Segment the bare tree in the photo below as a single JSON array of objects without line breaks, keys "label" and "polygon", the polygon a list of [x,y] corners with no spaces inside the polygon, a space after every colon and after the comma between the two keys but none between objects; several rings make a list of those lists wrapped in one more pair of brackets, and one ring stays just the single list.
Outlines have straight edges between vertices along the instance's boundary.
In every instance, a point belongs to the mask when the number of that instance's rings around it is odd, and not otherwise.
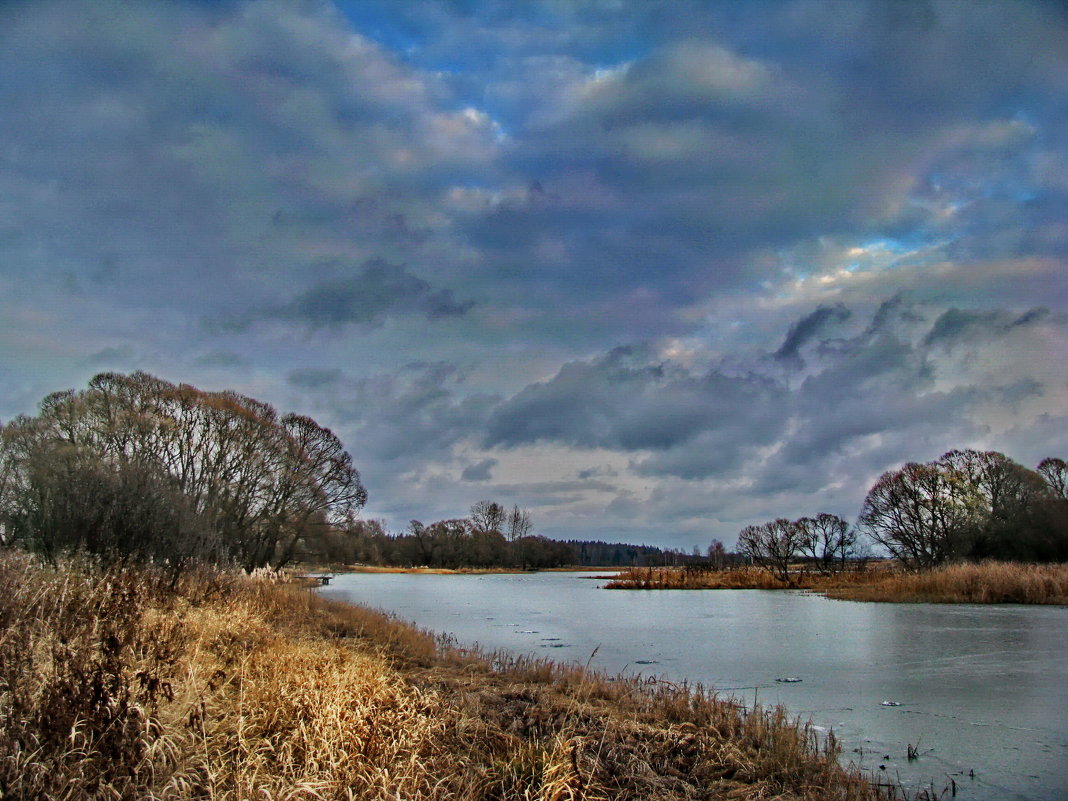
[{"label": "bare tree", "polygon": [[1042,477],[1051,491],[1064,500],[1068,501],[1068,464],[1063,459],[1050,457],[1042,460],[1038,466],[1037,471]]},{"label": "bare tree", "polygon": [[529,536],[533,528],[532,518],[528,511],[522,510],[516,504],[508,517],[508,537],[509,541],[514,542],[524,537]]},{"label": "bare tree", "polygon": [[832,514],[820,513],[814,518],[802,518],[794,523],[801,529],[801,550],[812,558],[815,566],[820,573],[831,574],[845,569],[849,557],[853,555],[857,540],[857,534],[843,518]]},{"label": "bare tree", "polygon": [[858,521],[862,530],[904,564],[913,568],[931,567],[966,552],[968,536],[982,516],[984,501],[965,473],[946,464],[932,463],[927,464],[909,463],[898,470],[885,473],[870,490],[866,498]]},{"label": "bare tree", "polygon": [[474,527],[480,530],[490,532],[503,532],[505,528],[508,512],[501,504],[487,500],[483,500],[478,502],[471,507],[471,520]]},{"label": "bare tree", "polygon": [[790,565],[797,557],[800,552],[804,538],[804,532],[797,522],[782,518],[759,525],[748,526],[740,532],[738,540],[738,549],[740,553],[751,558],[753,562],[769,570],[775,577],[784,582],[791,584]]}]

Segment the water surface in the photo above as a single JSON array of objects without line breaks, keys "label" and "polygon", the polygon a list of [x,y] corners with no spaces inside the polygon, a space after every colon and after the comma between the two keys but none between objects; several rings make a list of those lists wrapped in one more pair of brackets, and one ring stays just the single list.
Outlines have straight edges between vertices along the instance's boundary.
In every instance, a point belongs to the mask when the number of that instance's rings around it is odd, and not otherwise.
[{"label": "water surface", "polygon": [[[1068,799],[1068,608],[1052,607],[960,605],[869,604],[829,600],[817,595],[777,591],[605,591],[603,582],[572,573],[470,575],[354,574],[338,576],[322,595],[384,609],[426,628],[451,634],[461,642],[577,662],[613,673],[634,672],[702,683],[747,703],[778,704],[824,728],[831,727],[845,743],[845,755],[864,767],[915,788],[933,786],[939,791],[955,778],[959,799],[1050,801]],[[921,756],[911,763],[905,758],[909,744],[918,748]]]}]

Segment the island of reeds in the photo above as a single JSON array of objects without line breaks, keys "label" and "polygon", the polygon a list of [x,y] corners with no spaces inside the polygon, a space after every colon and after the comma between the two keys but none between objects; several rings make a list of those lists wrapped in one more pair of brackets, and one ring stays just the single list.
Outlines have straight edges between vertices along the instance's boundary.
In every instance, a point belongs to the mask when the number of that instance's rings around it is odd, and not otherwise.
[{"label": "island of reeds", "polygon": [[831,574],[807,571],[804,563],[795,564],[788,578],[783,580],[764,568],[741,566],[717,570],[700,568],[648,567],[629,568],[611,576],[604,586],[609,589],[659,589],[690,590],[725,589],[804,590],[818,592],[832,598],[861,601],[930,603],[959,603],[1068,604],[1068,564],[1033,564],[992,562],[948,564],[924,570],[910,571],[893,562],[881,562]]}]

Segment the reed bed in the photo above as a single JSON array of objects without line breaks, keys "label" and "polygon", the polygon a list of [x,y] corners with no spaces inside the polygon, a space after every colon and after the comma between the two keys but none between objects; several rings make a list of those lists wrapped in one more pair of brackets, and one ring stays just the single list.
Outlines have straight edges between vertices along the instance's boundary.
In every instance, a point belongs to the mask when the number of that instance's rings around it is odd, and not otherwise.
[{"label": "reed bed", "polygon": [[700,687],[679,686],[652,679],[613,679],[580,667],[524,657],[468,651],[375,611],[330,602],[270,575],[248,577],[212,570],[188,572],[177,579],[152,569],[110,568],[79,559],[51,568],[11,551],[0,554],[0,795],[6,799],[438,799],[742,799],[878,799],[884,792],[841,764],[834,737],[821,738],[780,709],[747,710]]},{"label": "reed bed", "polygon": [[1044,565],[998,562],[984,562],[949,565],[927,571],[913,573],[899,572],[883,576],[870,583],[826,590],[828,597],[851,600],[885,602],[972,603],[1068,604],[1068,564],[1048,564]]},{"label": "reed bed", "polygon": [[795,589],[821,590],[869,584],[886,574],[881,568],[845,571],[831,575],[823,575],[813,570],[800,569],[791,575],[791,582],[781,581],[767,570],[754,567],[743,567],[726,570],[695,570],[671,567],[638,567],[625,570],[614,576],[603,586],[607,589]]}]

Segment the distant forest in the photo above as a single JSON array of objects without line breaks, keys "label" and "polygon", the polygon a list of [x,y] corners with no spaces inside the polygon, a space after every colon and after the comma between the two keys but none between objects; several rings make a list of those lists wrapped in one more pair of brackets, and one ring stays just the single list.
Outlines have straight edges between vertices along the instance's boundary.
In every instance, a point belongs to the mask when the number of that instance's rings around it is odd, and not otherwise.
[{"label": "distant forest", "polygon": [[[389,533],[378,520],[357,521],[344,530],[325,530],[317,537],[304,540],[296,556],[298,561],[409,567],[423,566],[439,568],[512,568],[539,569],[569,566],[606,566],[619,567],[708,564],[708,555],[627,543],[577,540],[559,541],[531,534],[510,538],[507,532],[492,527],[484,528],[469,517],[436,522],[428,525],[413,521],[405,533]],[[494,504],[481,501],[477,506]]]}]

